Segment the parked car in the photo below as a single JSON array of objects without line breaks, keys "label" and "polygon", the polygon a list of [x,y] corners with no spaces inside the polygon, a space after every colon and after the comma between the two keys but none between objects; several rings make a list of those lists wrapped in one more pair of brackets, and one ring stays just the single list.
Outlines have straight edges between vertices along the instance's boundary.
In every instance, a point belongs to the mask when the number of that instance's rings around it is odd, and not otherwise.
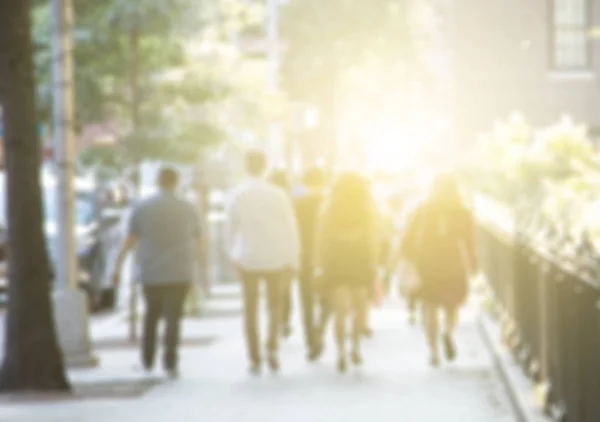
[{"label": "parked car", "polygon": [[[77,283],[89,296],[91,309],[95,310],[115,307],[117,292],[110,279],[110,256],[112,251],[117,249],[122,240],[121,211],[117,209],[107,209],[102,206],[94,180],[90,178],[76,177],[74,184],[75,237],[77,264]],[[60,251],[58,242],[59,226],[58,203],[59,198],[58,183],[54,170],[47,165],[42,172],[43,201],[44,209],[44,232],[51,264],[55,266],[59,258]],[[5,210],[5,174],[0,172],[0,227],[6,227],[8,223]],[[0,291],[2,284],[7,284],[0,281]]]}]

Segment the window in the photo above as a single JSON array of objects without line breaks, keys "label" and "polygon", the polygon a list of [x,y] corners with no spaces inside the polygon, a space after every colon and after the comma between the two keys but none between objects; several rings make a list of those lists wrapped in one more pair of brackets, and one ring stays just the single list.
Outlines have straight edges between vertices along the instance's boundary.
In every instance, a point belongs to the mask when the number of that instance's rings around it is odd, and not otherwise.
[{"label": "window", "polygon": [[586,70],[591,66],[590,47],[588,33],[589,21],[588,23],[589,0],[551,0],[553,5],[552,22],[552,65],[555,70]]}]

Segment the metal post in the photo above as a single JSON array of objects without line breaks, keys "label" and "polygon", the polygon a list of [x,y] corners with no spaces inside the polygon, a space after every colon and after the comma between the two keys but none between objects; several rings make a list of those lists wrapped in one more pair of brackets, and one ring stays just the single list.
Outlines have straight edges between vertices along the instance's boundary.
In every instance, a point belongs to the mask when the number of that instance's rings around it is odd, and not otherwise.
[{"label": "metal post", "polygon": [[75,249],[73,180],[75,176],[74,159],[75,136],[74,123],[73,62],[72,30],[73,26],[73,10],[71,0],[51,0],[53,35],[52,41],[53,103],[54,146],[58,186],[58,255],[56,264],[55,293],[55,315],[59,339],[67,365],[76,366],[86,366],[96,364],[96,359],[92,356],[88,330],[88,316],[87,299],[82,291],[77,287]]},{"label": "metal post", "polygon": [[54,0],[53,5],[54,30],[53,49],[53,91],[54,151],[57,167],[59,190],[59,211],[59,258],[56,264],[57,288],[62,289],[76,289],[76,270],[74,228],[74,197],[72,183],[74,176],[74,124],[73,93],[72,46],[70,33],[72,22],[72,10],[69,0]]},{"label": "metal post", "polygon": [[[132,96],[131,107],[131,122],[133,137],[133,146],[135,166],[137,173],[137,178],[135,186],[135,195],[137,199],[141,196],[141,187],[142,167],[140,161],[141,159],[138,132],[140,124],[140,114],[138,62],[139,48],[139,31],[137,25],[134,25],[130,34],[130,87]],[[138,298],[139,296],[137,255],[135,251],[131,255],[130,276],[129,318],[129,339],[132,343],[137,341],[138,337]]]}]

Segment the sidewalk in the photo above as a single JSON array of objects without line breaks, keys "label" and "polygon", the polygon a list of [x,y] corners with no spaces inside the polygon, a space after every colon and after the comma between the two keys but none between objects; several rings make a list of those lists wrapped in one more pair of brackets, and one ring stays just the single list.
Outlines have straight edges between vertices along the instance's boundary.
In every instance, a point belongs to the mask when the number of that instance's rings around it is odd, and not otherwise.
[{"label": "sidewalk", "polygon": [[[408,326],[406,313],[398,302],[393,302],[374,312],[371,319],[376,336],[366,341],[364,349],[365,367],[342,376],[336,373],[334,352],[331,346],[319,364],[305,363],[300,326],[296,322],[294,336],[282,344],[282,373],[276,376],[266,373],[258,379],[248,376],[240,318],[217,318],[186,321],[185,338],[201,335],[218,335],[214,343],[205,347],[185,347],[182,353],[183,376],[180,380],[164,382],[140,397],[63,401],[40,403],[0,404],[0,422],[60,421],[119,422],[189,421],[232,422],[242,421],[279,422],[347,422],[371,420],[381,421],[508,422],[516,421],[503,387],[493,369],[492,359],[478,332],[473,309],[467,310],[457,336],[460,349],[457,362],[435,370],[429,367],[423,335],[419,328]],[[137,363],[137,349],[101,351],[102,366],[91,378],[98,377],[98,371],[102,372],[105,378],[131,376],[133,365]],[[84,372],[72,372],[72,379],[80,381],[86,377]]]}]

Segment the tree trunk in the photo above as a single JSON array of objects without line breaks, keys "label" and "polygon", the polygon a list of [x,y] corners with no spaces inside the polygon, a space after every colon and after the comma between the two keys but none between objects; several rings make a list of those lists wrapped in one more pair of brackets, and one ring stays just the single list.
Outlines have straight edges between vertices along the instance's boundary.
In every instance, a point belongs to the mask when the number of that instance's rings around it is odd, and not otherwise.
[{"label": "tree trunk", "polygon": [[9,294],[4,345],[4,360],[0,373],[0,392],[15,391],[69,390],[70,386],[66,378],[64,365],[56,334],[50,296],[51,279],[49,262],[42,227],[43,219],[40,181],[41,145],[38,141],[30,23],[30,5],[28,0],[3,0],[0,4],[0,103],[3,108],[5,135],[4,144],[5,148],[8,231],[9,279]]}]

